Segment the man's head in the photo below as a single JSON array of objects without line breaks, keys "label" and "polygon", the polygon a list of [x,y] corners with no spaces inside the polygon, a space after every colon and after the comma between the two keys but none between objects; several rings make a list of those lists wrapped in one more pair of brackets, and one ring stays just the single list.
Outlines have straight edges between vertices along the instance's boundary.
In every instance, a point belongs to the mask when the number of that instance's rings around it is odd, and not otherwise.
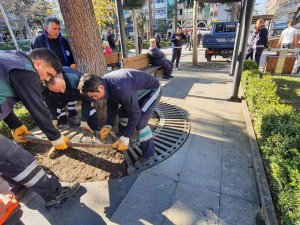
[{"label": "man's head", "polygon": [[182,29],[181,28],[177,28],[177,33],[182,33]]},{"label": "man's head", "polygon": [[295,25],[294,21],[289,21],[288,26],[289,27],[293,27]]},{"label": "man's head", "polygon": [[104,49],[110,47],[109,42],[107,41],[103,41],[102,46]]},{"label": "man's head", "polygon": [[62,66],[59,59],[53,51],[49,50],[46,48],[38,48],[33,50],[29,53],[29,57],[31,60],[35,69],[40,77],[40,80],[44,81],[48,81],[54,76],[62,71]]},{"label": "man's head", "polygon": [[110,32],[112,32],[112,28],[108,28],[107,31],[108,32],[112,33]]},{"label": "man's head", "polygon": [[258,19],[256,23],[256,28],[259,29],[264,25],[264,19],[262,18],[260,19]]},{"label": "man's head", "polygon": [[157,44],[156,39],[152,38],[148,41],[150,42],[150,46],[151,48],[155,48]]},{"label": "man's head", "polygon": [[47,83],[46,81],[46,84],[49,90],[50,90],[57,93],[65,93],[66,89],[66,85],[65,81],[60,73],[59,75],[55,75],[57,76],[51,78]]},{"label": "man's head", "polygon": [[60,20],[55,17],[48,17],[45,19],[44,28],[48,34],[48,38],[50,39],[54,39],[58,38],[58,36],[61,30],[60,24]]},{"label": "man's head", "polygon": [[79,84],[79,88],[80,92],[86,95],[87,95],[95,100],[97,100],[101,99],[105,97],[105,89],[102,81],[97,75],[91,74],[84,74],[81,78]]}]

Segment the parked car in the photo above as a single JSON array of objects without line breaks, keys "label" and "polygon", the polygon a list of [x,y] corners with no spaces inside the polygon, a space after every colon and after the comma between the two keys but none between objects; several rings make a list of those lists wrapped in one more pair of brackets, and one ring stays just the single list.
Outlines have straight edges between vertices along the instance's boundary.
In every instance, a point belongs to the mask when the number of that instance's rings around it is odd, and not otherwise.
[{"label": "parked car", "polygon": [[216,56],[219,55],[223,57],[224,58],[231,58],[233,53],[234,45],[235,41],[236,33],[237,22],[217,22],[212,25],[211,33],[209,34],[204,35],[203,40],[203,47],[206,48],[205,53],[205,57],[207,61],[211,61],[212,56]]}]

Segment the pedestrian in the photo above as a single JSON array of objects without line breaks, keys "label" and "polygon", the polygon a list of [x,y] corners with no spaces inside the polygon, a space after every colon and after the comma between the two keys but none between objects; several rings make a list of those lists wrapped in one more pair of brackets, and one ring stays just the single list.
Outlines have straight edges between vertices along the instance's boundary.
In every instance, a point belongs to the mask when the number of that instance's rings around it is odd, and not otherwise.
[{"label": "pedestrian", "polygon": [[[46,83],[45,88],[42,92],[45,100],[46,105],[52,117],[53,123],[56,126],[66,125],[68,120],[66,114],[63,110],[68,102],[73,101],[81,101],[81,106],[80,129],[87,131],[91,131],[91,132],[100,130],[100,125],[96,114],[96,110],[94,106],[93,99],[80,93],[78,87],[79,83],[82,73],[78,71],[68,67],[63,67],[61,73]],[[74,106],[74,111],[72,116],[77,117],[77,112]]]},{"label": "pedestrian", "polygon": [[192,32],[189,32],[187,36],[187,45],[185,49],[189,48],[189,51],[191,51],[191,49],[193,46],[193,41]]},{"label": "pedestrian", "polygon": [[68,40],[62,36],[61,31],[60,33],[61,29],[60,20],[55,17],[48,17],[45,19],[44,28],[44,33],[39,36],[32,42],[31,47],[32,49],[41,48],[48,48],[48,49],[53,51],[59,58],[62,65],[74,68],[76,68],[75,62],[73,56]]},{"label": "pedestrian", "polygon": [[278,42],[277,47],[286,48],[290,49],[291,48],[295,47],[297,44],[297,30],[294,26],[294,22],[292,21],[291,20],[288,24],[288,28],[284,29],[281,34],[281,36]]},{"label": "pedestrian", "polygon": [[139,54],[141,54],[142,50],[142,42],[143,44],[141,36],[139,34],[138,36],[138,46]]},{"label": "pedestrian", "polygon": [[186,40],[186,36],[183,33],[181,28],[178,28],[176,33],[173,34],[170,40],[172,44],[172,61],[173,65],[176,59],[176,64],[174,70],[178,70],[180,58],[181,56],[183,42]]},{"label": "pedestrian", "polygon": [[107,103],[107,115],[106,124],[100,131],[102,140],[105,140],[112,128],[117,114],[119,117],[119,130],[121,137],[112,145],[114,149],[124,151],[128,149],[129,144],[129,140],[133,135],[136,128],[138,132],[140,140],[140,147],[142,150],[142,157],[135,163],[135,167],[139,168],[154,159],[155,150],[152,132],[148,124],[150,118],[160,99],[162,87],[157,79],[145,72],[131,69],[122,69],[120,70],[113,71],[101,77],[90,74],[86,74],[82,77],[79,85],[81,92],[91,97],[95,100],[102,99],[106,99]]},{"label": "pedestrian", "polygon": [[156,66],[161,66],[164,70],[164,74],[163,78],[167,79],[172,78],[174,77],[170,74],[172,74],[172,70],[173,66],[172,62],[166,59],[165,55],[161,50],[157,48],[157,40],[153,38],[154,39],[150,39],[150,45],[148,51],[148,53],[150,57],[150,61],[151,65]]},{"label": "pedestrian", "polygon": [[107,33],[105,35],[105,40],[108,41],[109,45],[112,50],[115,50],[116,48],[114,36],[112,33],[112,28],[108,28]]},{"label": "pedestrian", "polygon": [[103,50],[104,48],[103,53],[104,57],[105,56],[113,53],[113,50],[111,49],[109,44],[108,41],[103,41],[102,46]]},{"label": "pedestrian", "polygon": [[[66,150],[68,147],[68,139],[61,134],[53,125],[51,118],[42,98],[40,81],[49,82],[61,69],[61,65],[56,55],[51,51],[45,48],[34,49],[28,56],[24,52],[18,51],[0,51],[0,79],[3,85],[0,91],[1,100],[0,105],[0,119],[4,121],[12,131],[12,136],[16,142],[26,142],[22,135],[30,133],[27,128],[14,113],[13,107],[17,102],[21,101],[31,115],[36,124],[52,143],[53,147],[58,150]],[[62,187],[57,178],[47,174],[38,164],[32,155],[14,142],[1,135],[0,136],[0,176],[8,182],[11,192],[17,196],[22,194],[29,188],[42,196],[45,201],[46,206],[52,206],[58,204],[75,193],[79,187],[78,183],[69,187]]]},{"label": "pedestrian", "polygon": [[255,60],[256,63],[259,67],[260,59],[264,49],[267,48],[268,42],[268,31],[264,24],[264,19],[260,18],[262,19],[257,20],[256,24],[255,33],[253,34],[250,33],[248,43],[253,43],[253,47],[248,49],[246,57],[247,59],[249,58],[253,60]]},{"label": "pedestrian", "polygon": [[197,47],[200,47],[202,35],[201,36],[201,32],[202,31],[198,30],[197,37]]}]

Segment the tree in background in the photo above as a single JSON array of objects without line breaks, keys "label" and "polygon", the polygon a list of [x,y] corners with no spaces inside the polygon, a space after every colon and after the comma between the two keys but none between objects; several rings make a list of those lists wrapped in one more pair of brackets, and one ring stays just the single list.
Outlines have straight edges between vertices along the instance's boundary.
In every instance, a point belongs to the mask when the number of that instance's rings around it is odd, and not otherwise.
[{"label": "tree in background", "polygon": [[143,25],[145,25],[147,21],[146,20],[146,16],[144,11],[143,10],[139,10],[137,14],[137,24],[138,34],[140,34],[142,38],[143,36],[144,38],[145,30],[145,26]]},{"label": "tree in background", "polygon": [[109,25],[112,25],[116,23],[116,3],[111,1],[112,0],[92,0],[94,10],[97,24],[100,30],[100,31],[105,27]]},{"label": "tree in background", "polygon": [[158,20],[158,32],[163,33],[167,33],[168,28],[169,26],[167,21],[165,20]]}]

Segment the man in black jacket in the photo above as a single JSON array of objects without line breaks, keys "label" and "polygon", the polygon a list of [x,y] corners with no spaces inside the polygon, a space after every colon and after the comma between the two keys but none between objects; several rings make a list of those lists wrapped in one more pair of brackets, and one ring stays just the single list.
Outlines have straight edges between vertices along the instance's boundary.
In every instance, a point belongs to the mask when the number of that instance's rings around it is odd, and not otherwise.
[{"label": "man in black jacket", "polygon": [[[51,51],[45,48],[33,50],[28,57],[24,52],[18,51],[0,51],[0,82],[1,86],[0,91],[0,120],[4,121],[12,131],[12,135],[16,142],[26,142],[22,135],[30,133],[25,125],[19,119],[15,114],[13,108],[17,102],[21,101],[31,115],[35,122],[52,143],[55,149],[59,150],[63,150],[67,149],[68,139],[65,137],[53,126],[51,117],[42,99],[40,81],[49,82],[60,70],[61,65],[56,55]],[[0,135],[0,176],[9,183],[12,192],[17,194],[29,187],[42,196],[46,203],[46,206],[52,206],[61,202],[76,192],[79,187],[78,183],[71,187],[63,188],[56,177],[48,175],[38,164],[32,155],[14,142]]]},{"label": "man in black jacket", "polygon": [[112,33],[112,29],[110,28],[108,28],[107,33],[105,35],[105,40],[108,41],[109,44],[112,49],[115,50],[116,48],[114,36]]},{"label": "man in black jacket", "polygon": [[179,27],[176,34],[175,32],[172,36],[170,42],[171,40],[173,50],[172,53],[172,61],[173,65],[176,59],[176,68],[173,70],[178,70],[179,65],[179,61],[181,56],[182,46],[185,39],[186,41],[186,36],[183,34],[181,29]]},{"label": "man in black jacket", "polygon": [[68,40],[62,36],[60,32],[61,28],[60,27],[60,21],[55,17],[47,17],[45,20],[44,29],[44,33],[36,38],[31,45],[32,50],[33,49],[40,48],[48,48],[48,49],[53,51],[59,58],[62,65],[65,66],[71,67],[75,67],[75,64],[73,56]]}]

